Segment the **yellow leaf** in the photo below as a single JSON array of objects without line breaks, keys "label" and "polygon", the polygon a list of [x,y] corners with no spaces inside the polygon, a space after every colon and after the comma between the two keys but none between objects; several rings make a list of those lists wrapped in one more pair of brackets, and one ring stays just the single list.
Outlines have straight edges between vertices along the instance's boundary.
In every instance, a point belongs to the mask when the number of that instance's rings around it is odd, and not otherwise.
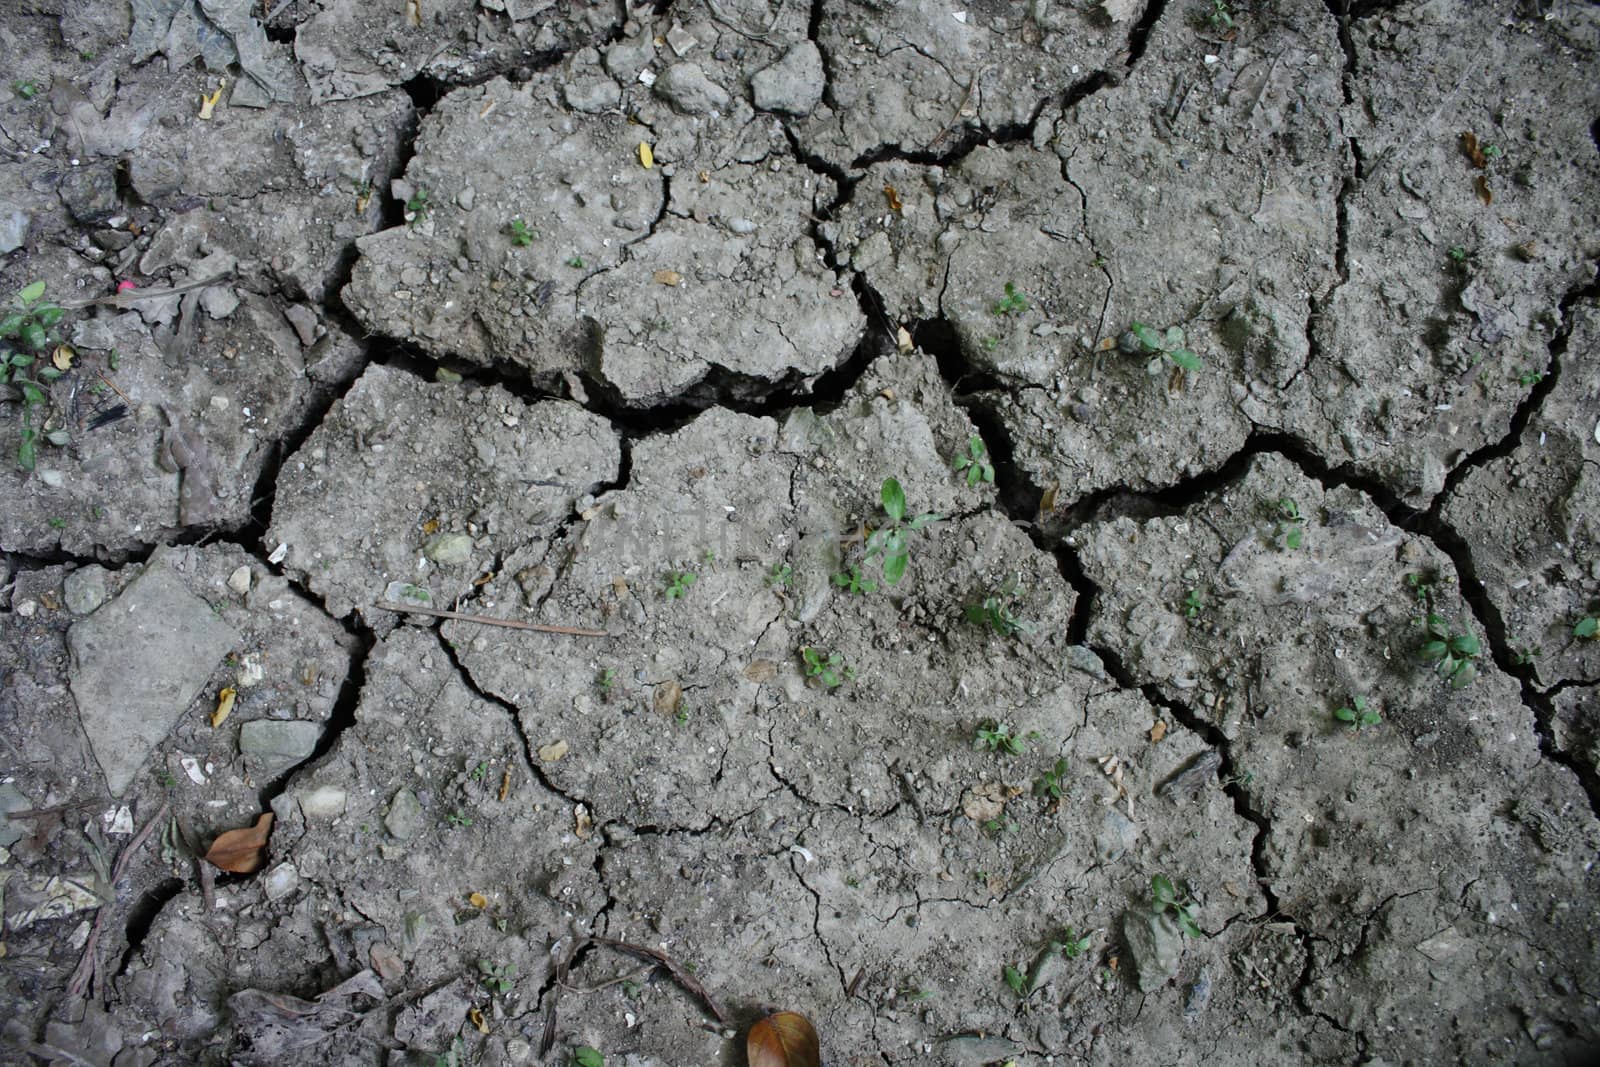
[{"label": "yellow leaf", "polygon": [[219,727],[232,712],[237,694],[236,689],[232,687],[226,687],[220,691],[217,706],[210,718],[210,723],[213,728]]},{"label": "yellow leaf", "polygon": [[682,280],[682,276],[679,272],[672,270],[656,270],[653,275],[653,279],[658,283],[667,286],[676,286],[680,284]]},{"label": "yellow leaf", "polygon": [[213,118],[214,107],[219,103],[226,83],[223,81],[215,91],[209,94],[202,94],[200,111],[197,117],[201,120],[209,120]]},{"label": "yellow leaf", "polygon": [[1152,743],[1160,742],[1166,734],[1168,727],[1166,723],[1161,720],[1157,720],[1149,731],[1149,736]]},{"label": "yellow leaf", "polygon": [[487,908],[489,903],[486,897],[480,892],[474,892],[469,895],[468,901],[470,905],[481,910]]},{"label": "yellow leaf", "polygon": [[489,1034],[489,1028],[486,1020],[481,1010],[474,1006],[469,1012],[469,1019],[481,1034]]},{"label": "yellow leaf", "polygon": [[641,163],[645,169],[649,169],[653,167],[654,158],[651,146],[646,142],[641,141],[638,147],[638,155]]},{"label": "yellow leaf", "polygon": [[56,369],[63,371],[70,370],[73,361],[78,353],[68,344],[59,344],[54,350],[52,356],[52,363]]}]

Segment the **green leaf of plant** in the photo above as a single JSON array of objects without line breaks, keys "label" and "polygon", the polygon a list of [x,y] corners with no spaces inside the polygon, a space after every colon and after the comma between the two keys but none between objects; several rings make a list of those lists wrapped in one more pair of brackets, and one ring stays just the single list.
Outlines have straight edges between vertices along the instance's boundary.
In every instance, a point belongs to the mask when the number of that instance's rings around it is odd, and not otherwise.
[{"label": "green leaf of plant", "polygon": [[1425,643],[1422,647],[1421,654],[1426,660],[1442,660],[1447,657],[1449,650],[1448,645],[1443,641],[1436,640]]},{"label": "green leaf of plant", "polygon": [[1584,618],[1574,626],[1572,632],[1575,637],[1582,638],[1594,638],[1600,630],[1600,618],[1590,616]]},{"label": "green leaf of plant", "polygon": [[46,304],[34,310],[34,317],[41,325],[47,328],[55,325],[63,318],[64,310],[55,304]]},{"label": "green leaf of plant", "polygon": [[1175,890],[1170,880],[1163,875],[1154,875],[1152,879],[1152,894],[1155,900],[1163,904],[1169,903],[1175,899]]},{"label": "green leaf of plant", "polygon": [[1477,676],[1476,666],[1469,662],[1462,662],[1455,669],[1449,678],[1452,688],[1463,688],[1470,684]]},{"label": "green leaf of plant", "polygon": [[44,327],[33,321],[23,326],[20,332],[20,338],[24,344],[33,349],[43,348],[47,341],[47,335]]},{"label": "green leaf of plant", "polygon": [[1293,549],[1298,549],[1303,542],[1303,531],[1298,527],[1292,527],[1286,534],[1285,542],[1288,548]]},{"label": "green leaf of plant", "polygon": [[909,554],[905,552],[886,556],[884,563],[884,575],[887,582],[892,585],[898,583],[904,575],[909,561]]},{"label": "green leaf of plant", "polygon": [[9,361],[14,368],[24,368],[32,365],[35,361],[35,357],[31,355],[27,355],[19,353],[14,353]]},{"label": "green leaf of plant", "polygon": [[883,508],[886,514],[896,522],[902,521],[905,513],[905,498],[903,490],[896,478],[890,477],[883,482],[881,490],[881,499]]},{"label": "green leaf of plant", "polygon": [[19,384],[25,403],[30,406],[42,404],[44,397],[42,392],[34,383],[24,381]]},{"label": "green leaf of plant", "polygon": [[18,464],[21,469],[31,473],[36,467],[36,450],[34,442],[34,433],[30,428],[24,427],[18,449]]},{"label": "green leaf of plant", "polygon": [[1185,335],[1183,329],[1177,326],[1172,326],[1165,331],[1163,347],[1170,349],[1180,348],[1183,344],[1185,339]]},{"label": "green leaf of plant", "polygon": [[15,337],[26,320],[26,316],[20,312],[12,312],[0,319],[0,336],[7,337]]},{"label": "green leaf of plant", "polygon": [[22,289],[18,294],[18,300],[25,305],[30,305],[43,296],[47,284],[42,280],[37,280]]},{"label": "green leaf of plant", "polygon": [[1340,707],[1333,713],[1335,718],[1344,722],[1354,722],[1356,719],[1356,714],[1350,707]]},{"label": "green leaf of plant", "polygon": [[1004,966],[1003,975],[1006,985],[1018,996],[1024,995],[1025,977],[1015,968],[1009,964]]},{"label": "green leaf of plant", "polygon": [[604,1067],[604,1056],[596,1049],[589,1046],[579,1046],[573,1052],[573,1063],[578,1067]]},{"label": "green leaf of plant", "polygon": [[1203,365],[1199,357],[1193,352],[1184,348],[1178,348],[1166,353],[1167,357],[1175,364],[1186,371],[1198,371]]},{"label": "green leaf of plant", "polygon": [[1454,652],[1461,656],[1476,656],[1480,654],[1481,648],[1478,638],[1471,631],[1456,636],[1451,640],[1451,645]]},{"label": "green leaf of plant", "polygon": [[966,480],[968,487],[972,487],[982,480],[984,472],[978,465],[974,464],[968,467]]},{"label": "green leaf of plant", "polygon": [[57,430],[46,433],[44,439],[54,446],[61,447],[67,445],[71,441],[70,433],[65,430]]},{"label": "green leaf of plant", "polygon": [[930,524],[941,520],[944,516],[933,513],[924,513],[916,516],[907,524],[909,529],[914,530],[918,530]]},{"label": "green leaf of plant", "polygon": [[1161,350],[1161,337],[1154,329],[1145,324],[1136,321],[1131,323],[1130,329],[1146,349],[1153,352]]}]

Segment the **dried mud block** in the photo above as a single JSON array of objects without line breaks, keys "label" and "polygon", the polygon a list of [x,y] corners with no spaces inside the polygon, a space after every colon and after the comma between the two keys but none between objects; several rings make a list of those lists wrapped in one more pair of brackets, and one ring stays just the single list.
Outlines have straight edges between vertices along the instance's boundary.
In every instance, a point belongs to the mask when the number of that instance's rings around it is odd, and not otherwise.
[{"label": "dried mud block", "polygon": [[1566,681],[1592,682],[1600,677],[1600,644],[1583,621],[1600,615],[1600,530],[1600,482],[1594,473],[1600,456],[1600,381],[1589,356],[1600,344],[1600,312],[1591,304],[1573,308],[1574,324],[1559,365],[1549,369],[1558,378],[1526,425],[1514,450],[1467,473],[1446,500],[1440,516],[1465,540],[1477,577],[1500,616],[1512,653],[1525,658],[1543,687]]},{"label": "dried mud block", "polygon": [[[1561,902],[1593,877],[1581,871],[1600,830],[1571,772],[1542,758],[1534,718],[1515,682],[1494,668],[1485,635],[1457,590],[1453,567],[1431,544],[1392,527],[1368,498],[1347,488],[1325,489],[1278,456],[1255,457],[1242,478],[1171,517],[1094,522],[1077,535],[1084,570],[1100,586],[1089,640],[1116,653],[1137,682],[1150,683],[1228,736],[1232,774],[1245,803],[1265,820],[1260,872],[1280,911],[1312,935],[1318,976],[1309,1000],[1348,1026],[1383,1024],[1386,1056],[1473,1059],[1475,1049],[1518,1031],[1520,1006],[1542,1001],[1552,966],[1570,974],[1594,973],[1595,941]],[[1437,614],[1452,634],[1473,634],[1480,648],[1460,686],[1422,656],[1424,614]],[[1565,998],[1548,1011],[1568,1033],[1594,1032],[1595,1012],[1579,998]],[[1452,1032],[1421,1024],[1442,1002],[1456,1018],[1482,1018],[1483,1025]],[[1487,955],[1503,962],[1492,989],[1464,978]],[[1375,711],[1378,721],[1357,726],[1335,716],[1340,707]]]},{"label": "dried mud block", "polygon": [[[412,594],[442,607],[473,587],[474,578],[494,567],[497,558],[567,520],[578,502],[617,474],[620,456],[619,438],[604,420],[564,401],[527,405],[499,387],[468,391],[459,385],[428,384],[401,371],[374,365],[350,389],[299,451],[285,462],[267,541],[284,548],[283,565],[324,598],[329,611],[338,618],[388,597],[391,582],[414,588]],[[430,558],[428,547],[437,537],[470,537],[466,563]]]},{"label": "dried mud block", "polygon": [[239,634],[216,616],[207,602],[194,595],[165,562],[157,558],[111,602],[93,615],[73,624],[67,638],[73,662],[68,676],[85,731],[113,796],[122,796],[151,751],[164,738],[203,687],[224,655],[238,644]]}]

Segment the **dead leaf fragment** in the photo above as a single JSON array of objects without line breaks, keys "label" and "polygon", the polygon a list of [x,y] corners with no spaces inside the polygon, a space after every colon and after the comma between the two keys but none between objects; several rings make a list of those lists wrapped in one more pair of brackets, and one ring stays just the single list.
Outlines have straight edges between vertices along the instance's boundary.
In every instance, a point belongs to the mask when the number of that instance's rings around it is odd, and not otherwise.
[{"label": "dead leaf fragment", "polygon": [[394,948],[385,942],[379,942],[372,945],[369,956],[372,967],[382,980],[395,981],[404,976],[406,966]]},{"label": "dead leaf fragment", "polygon": [[668,680],[657,685],[654,691],[652,702],[653,710],[658,714],[669,717],[676,714],[682,701],[682,687],[674,680]]},{"label": "dead leaf fragment", "polygon": [[962,811],[968,818],[981,825],[998,818],[1003,814],[1007,800],[1017,792],[999,782],[985,782],[968,791],[962,800]]},{"label": "dead leaf fragment", "polygon": [[58,344],[53,351],[51,359],[54,367],[59,370],[64,371],[70,370],[77,353],[72,346],[65,344]]},{"label": "dead leaf fragment", "polygon": [[215,91],[209,94],[202,94],[201,105],[197,118],[201,120],[212,120],[214,108],[220,101],[226,82],[221,82]]},{"label": "dead leaf fragment", "polygon": [[1161,720],[1157,720],[1149,731],[1149,736],[1152,743],[1156,743],[1162,740],[1167,733],[1168,727],[1165,721]]},{"label": "dead leaf fragment", "polygon": [[469,1010],[469,1019],[481,1034],[489,1034],[489,1028],[481,1009],[474,1007]]},{"label": "dead leaf fragment", "polygon": [[214,728],[219,727],[232,712],[237,694],[236,689],[230,686],[223,689],[219,693],[217,706],[210,717],[210,725]]},{"label": "dead leaf fragment", "polygon": [[489,903],[486,897],[480,892],[476,892],[469,893],[468,902],[473,907],[482,910],[487,908]]},{"label": "dead leaf fragment", "polygon": [[654,161],[653,151],[650,145],[646,142],[640,141],[638,148],[638,156],[642,166],[646,169],[652,169]]},{"label": "dead leaf fragment", "polygon": [[542,746],[536,751],[542,762],[556,762],[563,758],[569,751],[569,744],[564,739],[552,742]]},{"label": "dead leaf fragment", "polygon": [[819,1040],[813,1025],[807,1017],[801,1013],[784,1011],[774,1013],[756,1022],[747,1035],[747,1059],[750,1067],[820,1067],[821,1061]]},{"label": "dead leaf fragment", "polygon": [[682,281],[682,275],[676,271],[667,269],[654,271],[653,278],[657,283],[667,286],[678,286]]},{"label": "dead leaf fragment", "polygon": [[253,873],[265,863],[265,852],[273,820],[272,812],[261,814],[253,826],[227,831],[217,837],[204,857],[206,861],[219,869],[232,873]]},{"label": "dead leaf fragment", "polygon": [[579,839],[585,839],[593,833],[593,820],[586,805],[579,804],[574,807],[575,833]]},{"label": "dead leaf fragment", "polygon": [[762,683],[768,682],[775,678],[778,672],[777,664],[768,660],[754,660],[743,670],[743,675],[749,682]]},{"label": "dead leaf fragment", "polygon": [[1474,186],[1479,199],[1486,206],[1491,205],[1493,201],[1493,195],[1488,185],[1486,175],[1480,175],[1475,178]]},{"label": "dead leaf fragment", "polygon": [[422,533],[426,536],[430,536],[438,532],[440,528],[439,520],[435,518],[431,518],[422,525]]},{"label": "dead leaf fragment", "polygon": [[1470,131],[1461,133],[1461,146],[1465,154],[1474,167],[1481,170],[1486,169],[1488,160],[1474,133]]},{"label": "dead leaf fragment", "polygon": [[503,803],[509,795],[511,783],[511,776],[509,770],[503,772],[502,780],[498,794],[498,800]]},{"label": "dead leaf fragment", "polygon": [[898,351],[903,354],[908,353],[912,350],[914,344],[912,336],[906,328],[902,325],[897,328],[896,341]]},{"label": "dead leaf fragment", "polygon": [[415,28],[421,27],[423,22],[421,8],[421,0],[405,0],[405,14],[408,25]]},{"label": "dead leaf fragment", "polygon": [[885,184],[883,189],[886,199],[891,210],[897,213],[903,213],[903,204],[897,191],[893,185]]}]

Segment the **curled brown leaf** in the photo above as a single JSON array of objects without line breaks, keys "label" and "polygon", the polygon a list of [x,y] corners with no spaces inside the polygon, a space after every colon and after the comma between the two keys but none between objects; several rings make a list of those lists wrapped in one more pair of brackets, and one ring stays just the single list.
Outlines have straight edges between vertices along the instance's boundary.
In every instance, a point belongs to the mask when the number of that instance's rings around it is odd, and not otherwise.
[{"label": "curled brown leaf", "polygon": [[227,831],[217,837],[204,857],[206,861],[220,869],[232,873],[251,873],[259,869],[265,861],[265,852],[274,816],[269,812],[261,815],[253,826]]},{"label": "curled brown leaf", "polygon": [[774,1013],[753,1024],[747,1038],[747,1056],[749,1067],[820,1067],[821,1061],[819,1040],[811,1021],[801,1013],[784,1011]]}]

